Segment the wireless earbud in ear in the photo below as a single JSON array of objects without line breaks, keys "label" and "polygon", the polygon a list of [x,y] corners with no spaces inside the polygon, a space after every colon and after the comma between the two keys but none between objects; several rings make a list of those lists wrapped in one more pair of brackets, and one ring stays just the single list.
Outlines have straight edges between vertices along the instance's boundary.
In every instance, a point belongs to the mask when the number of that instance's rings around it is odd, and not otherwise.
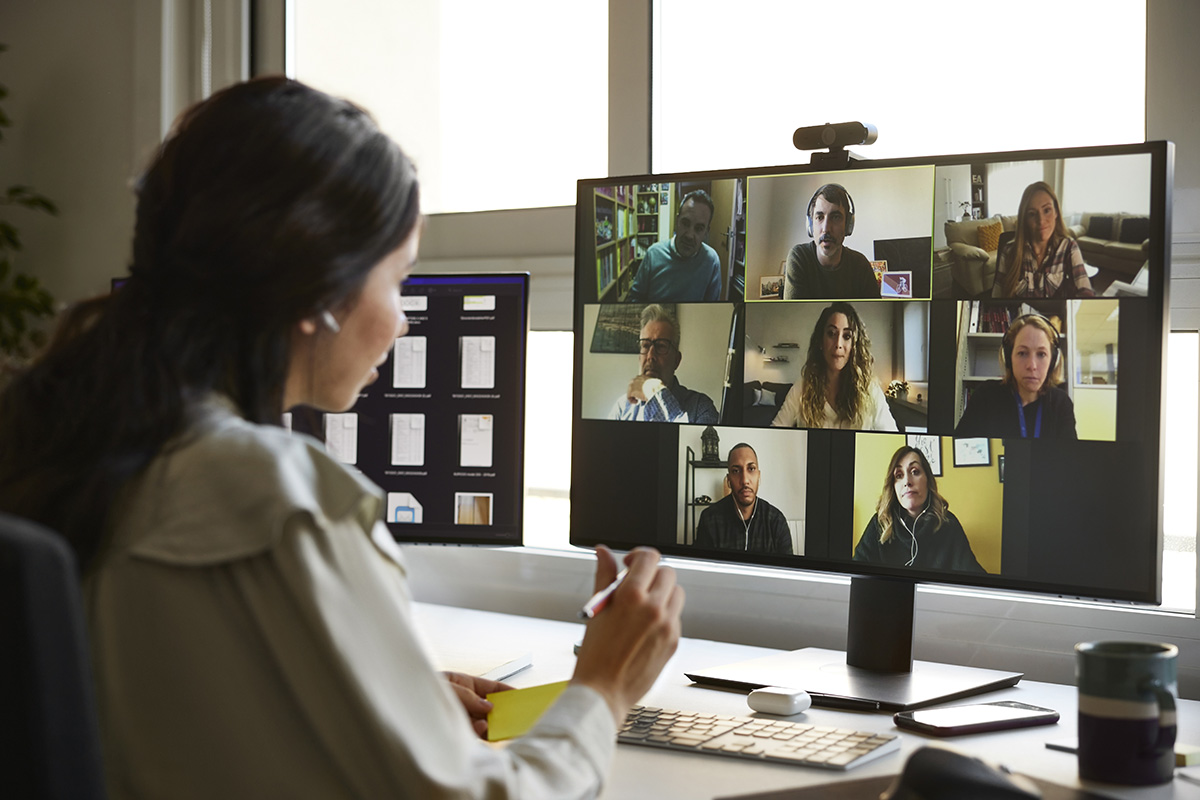
[{"label": "wireless earbud in ear", "polygon": [[329,310],[323,310],[319,316],[319,317],[322,322],[331,332],[336,334],[340,332],[340,325]]}]

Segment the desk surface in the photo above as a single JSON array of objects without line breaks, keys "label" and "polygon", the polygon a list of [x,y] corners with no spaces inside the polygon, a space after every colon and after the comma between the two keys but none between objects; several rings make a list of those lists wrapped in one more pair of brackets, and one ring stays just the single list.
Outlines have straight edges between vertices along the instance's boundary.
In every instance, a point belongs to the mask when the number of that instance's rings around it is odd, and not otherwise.
[{"label": "desk surface", "polygon": [[[1016,687],[982,696],[981,701],[1014,700],[1059,710],[1062,720],[1056,725],[939,740],[895,728],[890,714],[813,709],[792,718],[814,724],[900,734],[902,751],[845,773],[791,766],[766,764],[701,754],[669,752],[641,746],[619,745],[602,798],[710,798],[896,774],[912,751],[930,742],[941,742],[1046,781],[1079,787],[1074,756],[1045,748],[1046,741],[1074,738],[1076,730],[1076,696],[1074,687],[1022,680]],[[426,637],[476,646],[482,652],[511,653],[515,646],[533,652],[533,666],[507,681],[518,688],[570,678],[574,665],[573,646],[583,635],[583,625],[419,603],[415,605],[416,618]],[[752,715],[743,694],[695,686],[683,675],[685,670],[703,669],[775,653],[772,649],[684,638],[674,656],[642,703],[712,713]],[[1200,786],[1178,779],[1164,786],[1140,789],[1118,789],[1089,783],[1088,790],[1111,797],[1162,800],[1169,798],[1200,798]],[[1179,742],[1200,743],[1200,702],[1184,700],[1179,705]]]}]

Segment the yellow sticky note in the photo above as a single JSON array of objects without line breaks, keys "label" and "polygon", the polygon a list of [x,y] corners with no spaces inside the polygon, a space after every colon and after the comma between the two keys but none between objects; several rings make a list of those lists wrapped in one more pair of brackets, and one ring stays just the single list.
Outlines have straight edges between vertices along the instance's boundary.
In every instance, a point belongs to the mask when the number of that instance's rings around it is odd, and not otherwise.
[{"label": "yellow sticky note", "polygon": [[565,689],[569,682],[564,681],[532,687],[492,693],[486,697],[494,705],[488,716],[488,741],[499,741],[520,736],[529,730]]}]

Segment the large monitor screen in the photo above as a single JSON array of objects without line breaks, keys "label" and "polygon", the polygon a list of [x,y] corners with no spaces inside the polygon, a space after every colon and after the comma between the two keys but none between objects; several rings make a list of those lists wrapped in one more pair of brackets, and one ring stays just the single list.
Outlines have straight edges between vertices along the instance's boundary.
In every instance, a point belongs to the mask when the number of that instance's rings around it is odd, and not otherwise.
[{"label": "large monitor screen", "polygon": [[1172,148],[1169,143],[851,162],[842,170],[797,166],[583,180],[577,185],[575,371],[571,509],[572,544],[653,545],[668,554],[861,575],[1154,603],[1160,594],[1162,405]]},{"label": "large monitor screen", "polygon": [[379,378],[363,390],[353,408],[344,413],[315,414],[301,410],[291,415],[292,428],[316,435],[335,458],[357,467],[385,492],[385,523],[396,540],[409,543],[518,544],[522,543],[525,388],[525,360],[530,296],[528,273],[477,273],[443,274],[416,273],[406,280],[401,301],[410,326],[406,335],[397,339],[387,360],[378,368]]}]

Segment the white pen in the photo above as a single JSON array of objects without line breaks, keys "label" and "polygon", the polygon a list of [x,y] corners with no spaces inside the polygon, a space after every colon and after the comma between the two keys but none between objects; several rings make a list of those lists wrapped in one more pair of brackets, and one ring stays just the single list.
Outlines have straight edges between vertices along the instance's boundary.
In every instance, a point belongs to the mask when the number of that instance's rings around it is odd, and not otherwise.
[{"label": "white pen", "polygon": [[584,619],[591,619],[605,607],[612,595],[625,578],[628,572],[628,568],[623,568],[609,585],[592,596],[579,612],[579,618]]}]

